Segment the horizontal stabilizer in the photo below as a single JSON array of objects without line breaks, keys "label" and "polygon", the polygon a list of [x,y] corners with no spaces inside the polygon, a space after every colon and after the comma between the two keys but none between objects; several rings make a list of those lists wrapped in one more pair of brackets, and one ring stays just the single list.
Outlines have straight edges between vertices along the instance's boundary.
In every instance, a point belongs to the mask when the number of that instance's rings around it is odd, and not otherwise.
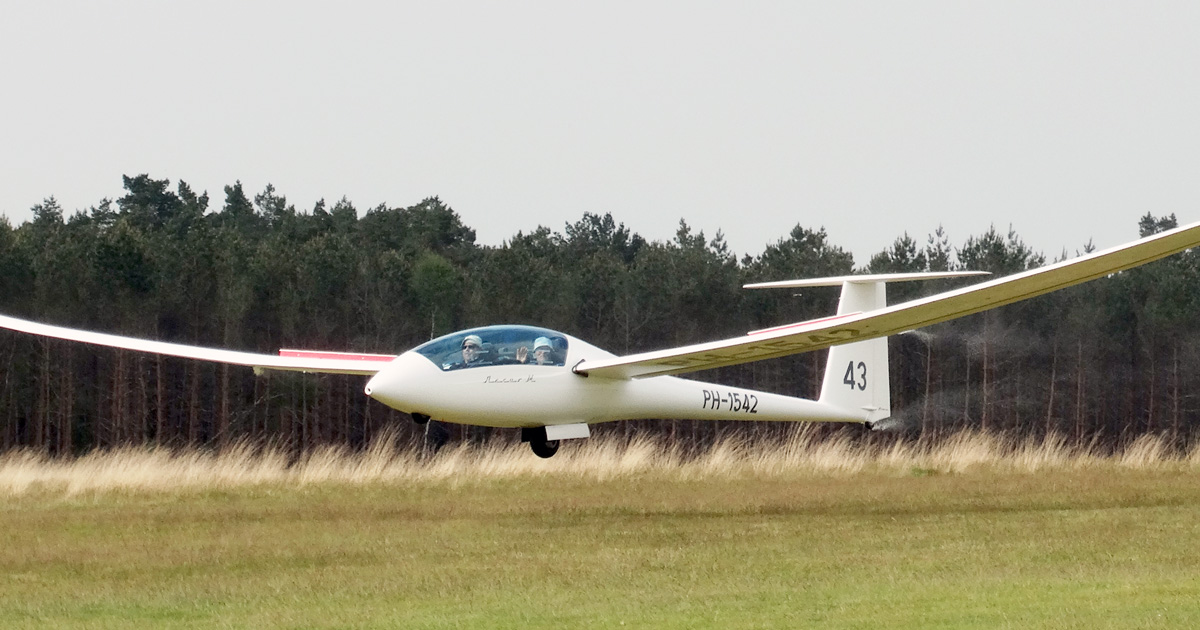
[{"label": "horizontal stabilizer", "polygon": [[934,279],[971,277],[991,274],[989,272],[979,271],[948,271],[946,272],[923,272],[901,273],[869,274],[778,281],[746,284],[742,288],[751,289],[792,288],[830,286],[841,286],[846,283],[905,282]]}]

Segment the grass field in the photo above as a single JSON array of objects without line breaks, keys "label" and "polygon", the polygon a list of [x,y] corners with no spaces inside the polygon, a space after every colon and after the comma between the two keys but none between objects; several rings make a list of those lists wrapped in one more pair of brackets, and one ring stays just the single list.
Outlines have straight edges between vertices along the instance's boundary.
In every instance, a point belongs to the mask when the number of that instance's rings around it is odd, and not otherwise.
[{"label": "grass field", "polygon": [[351,627],[504,628],[623,627],[728,628],[864,627],[963,628],[1200,627],[1200,456],[1171,456],[1159,441],[1144,440],[1113,456],[1068,448],[1058,441],[1012,444],[991,436],[966,435],[934,449],[913,445],[862,448],[847,440],[821,441],[801,432],[790,444],[771,448],[727,442],[693,459],[645,443],[589,445],[541,462],[517,446],[451,451],[430,459],[380,446],[363,455],[328,450],[291,465],[280,455],[239,449],[221,456],[132,449],[59,463],[23,453],[0,457],[0,581],[0,627]]}]

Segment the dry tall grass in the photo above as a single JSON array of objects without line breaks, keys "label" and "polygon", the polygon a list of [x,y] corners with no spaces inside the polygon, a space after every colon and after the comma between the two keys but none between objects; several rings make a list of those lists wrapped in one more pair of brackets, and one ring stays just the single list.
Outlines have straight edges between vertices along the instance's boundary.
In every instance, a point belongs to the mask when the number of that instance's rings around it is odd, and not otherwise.
[{"label": "dry tall grass", "polygon": [[438,482],[456,483],[538,476],[570,476],[600,481],[630,476],[666,475],[683,480],[743,476],[819,476],[860,474],[911,475],[966,473],[977,470],[1032,472],[1103,467],[1144,470],[1200,470],[1200,443],[1181,453],[1161,437],[1144,436],[1115,452],[1104,452],[1096,446],[1073,446],[1060,436],[1019,440],[970,430],[933,443],[908,441],[870,442],[846,436],[820,437],[808,425],[800,425],[786,441],[756,445],[734,438],[722,439],[697,455],[649,439],[595,439],[567,444],[554,459],[543,460],[531,455],[525,445],[506,442],[448,447],[434,455],[398,446],[391,436],[383,437],[361,452],[335,447],[319,449],[294,461],[279,449],[239,445],[219,453],[146,447],[129,447],[97,452],[77,458],[53,458],[21,450],[0,456],[0,496],[13,497],[35,492],[74,495],[87,492],[209,490],[272,484],[344,483],[348,484]]}]

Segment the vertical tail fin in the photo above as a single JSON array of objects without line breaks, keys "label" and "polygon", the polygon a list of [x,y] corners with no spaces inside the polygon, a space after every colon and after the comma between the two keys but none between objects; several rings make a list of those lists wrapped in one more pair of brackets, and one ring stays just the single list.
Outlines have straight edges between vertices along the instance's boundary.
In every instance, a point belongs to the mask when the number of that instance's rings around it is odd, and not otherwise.
[{"label": "vertical tail fin", "polygon": [[[887,337],[830,347],[819,400],[860,416],[867,422],[874,422],[890,416],[890,382]],[[842,284],[842,291],[838,309],[838,315],[875,310],[886,306],[886,282],[881,280],[860,281],[846,278]]]}]

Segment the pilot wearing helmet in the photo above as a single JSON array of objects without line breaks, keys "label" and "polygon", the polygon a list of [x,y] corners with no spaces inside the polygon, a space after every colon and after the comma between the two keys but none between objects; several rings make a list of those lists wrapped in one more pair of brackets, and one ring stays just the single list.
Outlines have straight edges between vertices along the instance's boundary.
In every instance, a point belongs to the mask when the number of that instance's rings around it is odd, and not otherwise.
[{"label": "pilot wearing helmet", "polygon": [[[550,339],[546,337],[539,337],[534,341],[533,348],[533,359],[532,363],[538,365],[550,365],[555,364],[554,351]],[[522,363],[530,363],[527,347],[523,346],[517,350],[517,360]]]}]

